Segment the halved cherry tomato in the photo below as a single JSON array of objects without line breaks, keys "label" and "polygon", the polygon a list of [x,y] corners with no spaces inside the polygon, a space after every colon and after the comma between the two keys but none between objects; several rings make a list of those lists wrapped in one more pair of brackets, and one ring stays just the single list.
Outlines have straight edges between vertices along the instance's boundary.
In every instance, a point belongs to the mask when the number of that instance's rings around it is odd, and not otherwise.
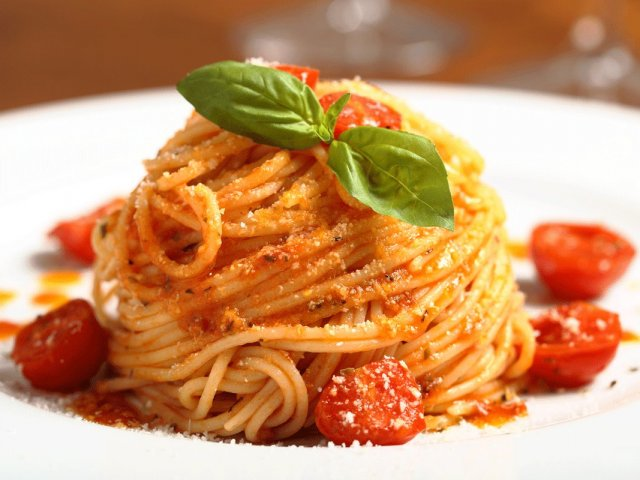
[{"label": "halved cherry tomato", "polygon": [[421,394],[415,379],[408,369],[397,360],[392,358],[387,358],[356,369],[345,371],[333,377],[323,390],[315,410],[315,419],[318,429],[325,437],[338,444],[351,444],[356,440],[363,444],[369,441],[378,445],[396,445],[405,443],[425,429]]},{"label": "halved cherry tomato", "polygon": [[634,247],[626,240],[619,235],[601,226],[557,223],[544,223],[534,229],[531,240],[531,254],[541,279],[557,297],[572,300],[594,298],[604,293],[608,287],[624,274],[635,253]]},{"label": "halved cherry tomato", "polygon": [[[351,94],[350,100],[339,115],[334,132],[335,137],[338,138],[345,130],[359,126],[371,126],[399,130],[401,126],[401,115],[389,106],[369,98],[354,94]],[[325,111],[342,96],[348,92],[336,92],[325,95],[319,99],[322,106]]]},{"label": "halved cherry tomato", "polygon": [[573,303],[552,308],[532,321],[537,343],[533,364],[529,372],[547,382],[551,387],[576,388],[591,382],[611,361],[615,355],[621,336],[621,328],[618,315],[585,302],[573,302]]},{"label": "halved cherry tomato", "polygon": [[84,263],[90,264],[94,261],[95,257],[91,242],[91,235],[97,221],[103,217],[119,209],[124,203],[124,199],[115,199],[87,214],[74,219],[60,222],[49,232],[49,236],[57,238],[60,242],[65,252]]},{"label": "halved cherry tomato", "polygon": [[273,67],[279,70],[289,73],[308,85],[310,88],[314,89],[317,83],[319,76],[319,70],[313,68],[301,66],[285,64],[280,64]]},{"label": "halved cherry tomato", "polygon": [[17,335],[11,357],[21,367],[23,374],[33,386],[41,389],[55,391],[70,391],[83,386],[95,375],[107,357],[107,333],[97,322],[91,305],[84,300],[78,299],[69,302],[59,308],[39,317],[33,322],[24,327]]}]

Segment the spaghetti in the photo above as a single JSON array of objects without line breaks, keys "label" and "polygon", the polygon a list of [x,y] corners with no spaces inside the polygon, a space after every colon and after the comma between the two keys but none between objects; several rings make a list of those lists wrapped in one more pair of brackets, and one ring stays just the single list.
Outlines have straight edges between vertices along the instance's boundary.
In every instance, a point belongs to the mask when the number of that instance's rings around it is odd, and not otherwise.
[{"label": "spaghetti", "polygon": [[395,98],[362,81],[319,82],[317,96],[344,90],[383,102],[402,114],[402,129],[432,139],[445,163],[455,207],[455,231],[418,227],[375,213],[346,194],[328,168],[326,147],[319,145],[305,151],[289,151],[259,144],[226,131],[195,113],[154,158],[145,163],[147,174],[123,207],[94,232],[93,241],[96,253],[94,296],[99,321],[110,330],[109,362],[116,375],[98,385],[102,392],[130,391],[141,406],[181,430],[227,436],[242,434],[251,442],[285,439],[314,422],[313,408],[324,385],[341,369],[360,366],[389,355],[404,360],[421,385],[428,430],[442,428],[477,411],[478,402],[505,399],[513,382],[529,368],[534,351],[534,337],[512,274],[503,223],[505,214],[497,194],[479,180],[484,161],[467,144],[411,110]]}]

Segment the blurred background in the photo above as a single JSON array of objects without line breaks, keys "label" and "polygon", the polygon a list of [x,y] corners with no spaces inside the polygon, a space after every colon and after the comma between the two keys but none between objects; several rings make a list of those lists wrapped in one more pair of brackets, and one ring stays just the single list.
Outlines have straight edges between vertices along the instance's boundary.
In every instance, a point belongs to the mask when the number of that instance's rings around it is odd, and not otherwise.
[{"label": "blurred background", "polygon": [[640,0],[234,0],[230,1],[200,0],[163,1],[153,0],[0,0],[0,110],[43,102],[107,92],[172,85],[189,70],[212,61],[259,56],[269,60],[310,65],[321,68],[323,76],[348,77],[357,74],[371,78],[447,82],[521,88],[592,98],[640,107]]}]

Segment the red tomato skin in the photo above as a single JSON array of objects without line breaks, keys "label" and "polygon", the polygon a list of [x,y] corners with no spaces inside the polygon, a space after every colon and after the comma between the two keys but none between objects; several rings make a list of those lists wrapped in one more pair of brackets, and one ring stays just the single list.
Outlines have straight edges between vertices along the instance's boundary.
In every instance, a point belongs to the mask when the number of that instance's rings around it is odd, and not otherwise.
[{"label": "red tomato skin", "polygon": [[91,243],[91,237],[92,231],[95,225],[95,222],[80,220],[63,221],[58,224],[49,232],[49,236],[57,238],[62,245],[65,252],[76,259],[86,264],[91,264],[95,259],[95,255]]},{"label": "red tomato skin", "polygon": [[556,297],[567,300],[585,300],[595,298],[601,295],[625,273],[635,254],[633,245],[616,233],[597,225],[586,225],[559,223],[544,223],[534,229],[531,239],[531,254],[540,278]]},{"label": "red tomato skin", "polygon": [[[386,105],[369,98],[355,94],[351,94],[350,100],[345,106],[339,116],[335,126],[334,135],[336,139],[346,130],[359,126],[371,126],[399,130],[401,127],[401,116],[397,111]],[[319,99],[322,106],[325,111],[342,96],[346,93],[345,91],[332,93],[325,95]]]},{"label": "red tomato skin", "polygon": [[49,232],[49,236],[58,239],[66,253],[85,264],[91,264],[95,259],[95,254],[91,242],[92,231],[99,219],[119,209],[125,202],[121,199],[115,199],[87,214],[74,219],[60,222]]},{"label": "red tomato skin", "polygon": [[316,426],[325,437],[337,444],[351,445],[355,440],[363,444],[368,441],[377,445],[399,445],[407,442],[425,429],[422,400],[419,388],[413,375],[397,360],[390,357],[335,376],[323,389],[315,409]]},{"label": "red tomato skin", "polygon": [[45,390],[65,392],[74,390],[84,386],[97,372],[107,357],[107,333],[97,322],[91,305],[84,300],[75,299],[52,311],[39,317],[33,322],[24,327],[17,335],[11,357],[21,367],[22,373],[34,387]]},{"label": "red tomato skin", "polygon": [[[537,334],[535,355],[530,372],[533,376],[544,380],[549,386],[557,388],[577,388],[592,382],[596,375],[606,368],[615,356],[622,333],[618,315],[584,302],[573,302],[573,303],[552,308],[531,322]],[[579,328],[567,328],[567,318],[576,319],[579,323]]]},{"label": "red tomato skin", "polygon": [[310,67],[293,65],[287,64],[280,64],[275,66],[276,69],[282,71],[289,73],[308,85],[311,89],[315,89],[320,74],[319,70]]}]

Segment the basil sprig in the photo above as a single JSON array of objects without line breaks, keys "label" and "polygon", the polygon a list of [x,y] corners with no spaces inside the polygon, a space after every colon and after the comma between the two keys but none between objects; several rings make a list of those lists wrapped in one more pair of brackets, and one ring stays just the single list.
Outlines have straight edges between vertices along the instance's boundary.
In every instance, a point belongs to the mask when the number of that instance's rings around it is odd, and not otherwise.
[{"label": "basil sprig", "polygon": [[250,138],[259,143],[295,150],[309,148],[321,142],[330,143],[328,164],[348,193],[378,213],[391,216],[418,226],[436,226],[454,230],[453,205],[444,165],[433,143],[428,139],[410,133],[366,126],[352,128],[342,133],[338,139],[334,139],[334,129],[340,113],[349,100],[350,94],[343,95],[325,113],[312,89],[289,73],[261,66],[224,60],[195,70],[179,82],[177,89],[195,108],[199,113],[224,129]]},{"label": "basil sprig", "polygon": [[367,126],[348,129],[330,144],[328,165],[336,174],[347,191],[357,199],[379,213],[399,218],[414,225],[423,226],[437,226],[453,230],[453,205],[448,185],[445,167],[432,142],[423,137],[409,133]]},{"label": "basil sprig", "polygon": [[324,113],[313,90],[289,73],[254,65],[230,61],[224,61],[199,68],[190,73],[178,84],[177,89],[195,108],[203,116],[228,131],[251,138],[256,142],[288,149],[306,149],[322,141],[331,140],[322,127]]}]

